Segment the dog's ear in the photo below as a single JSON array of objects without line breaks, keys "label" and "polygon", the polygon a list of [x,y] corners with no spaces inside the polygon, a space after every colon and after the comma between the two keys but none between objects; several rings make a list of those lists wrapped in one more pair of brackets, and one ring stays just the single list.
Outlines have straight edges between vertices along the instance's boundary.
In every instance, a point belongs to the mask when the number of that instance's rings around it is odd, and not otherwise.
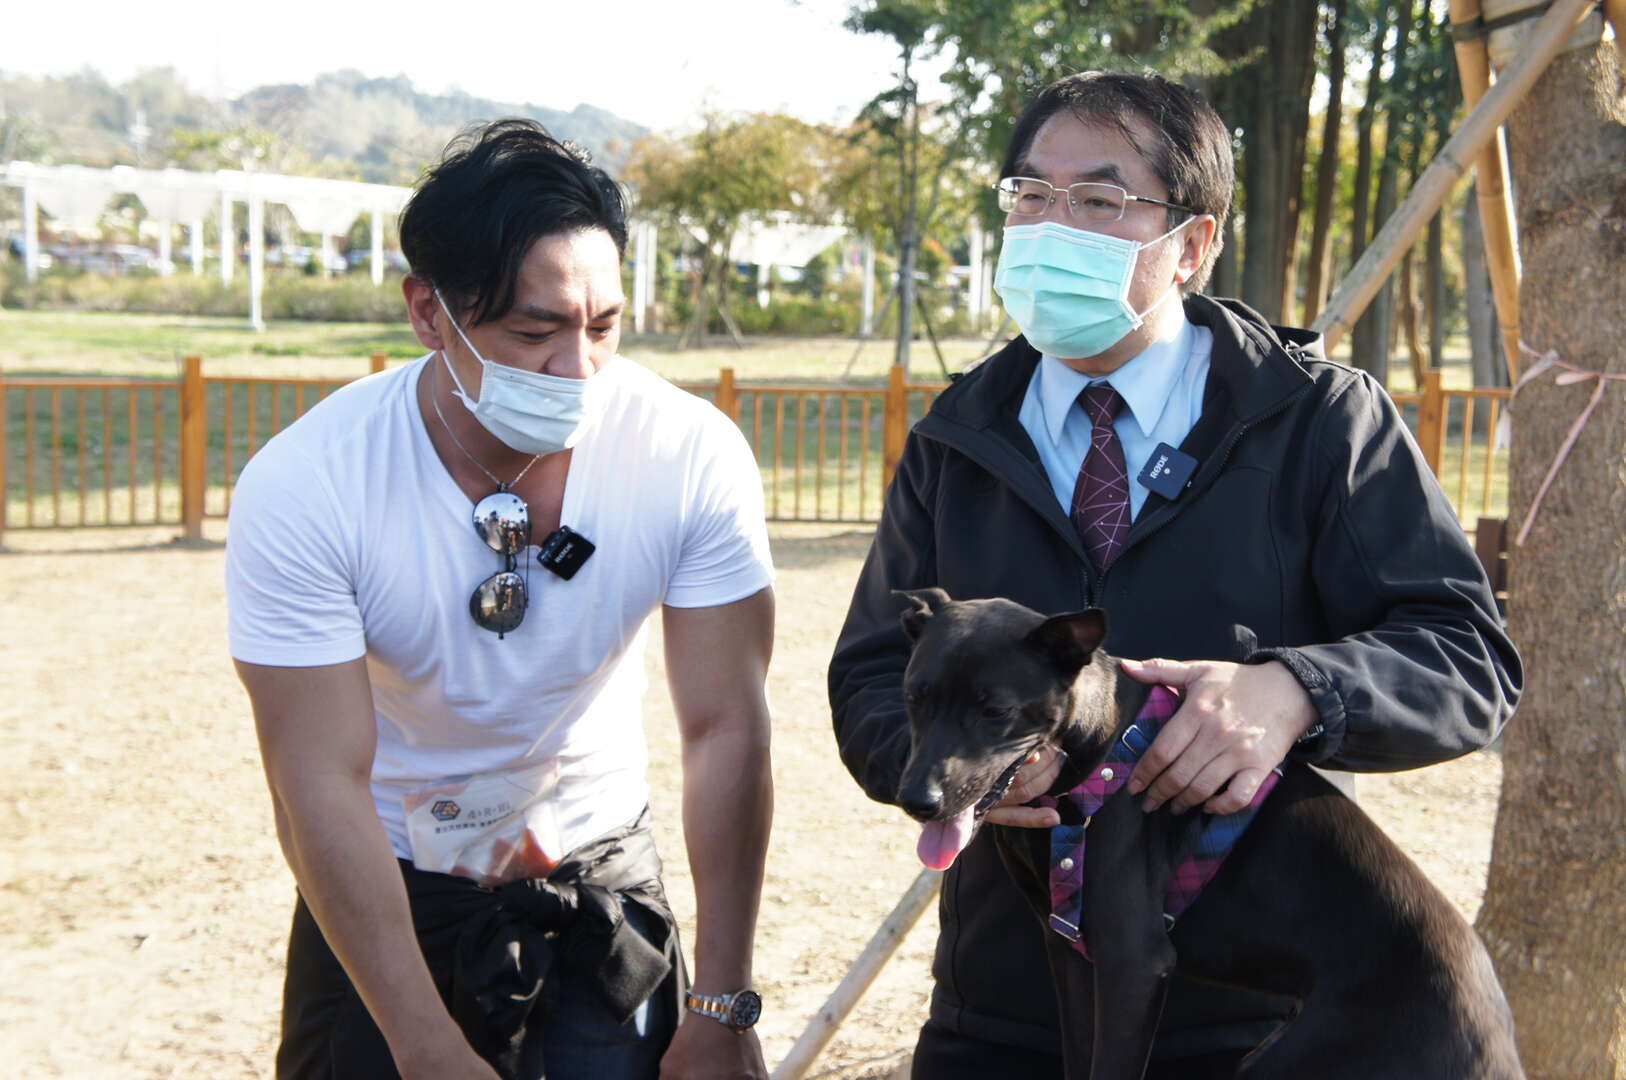
[{"label": "dog's ear", "polygon": [[950,602],[948,594],[940,588],[933,587],[914,590],[893,590],[893,595],[903,601],[905,605],[901,618],[905,631],[911,640],[917,640],[924,629],[926,622],[944,605]]},{"label": "dog's ear", "polygon": [[1047,619],[1027,635],[1025,642],[1063,672],[1075,673],[1089,664],[1093,653],[1100,647],[1106,635],[1106,614],[1099,607],[1058,615]]}]

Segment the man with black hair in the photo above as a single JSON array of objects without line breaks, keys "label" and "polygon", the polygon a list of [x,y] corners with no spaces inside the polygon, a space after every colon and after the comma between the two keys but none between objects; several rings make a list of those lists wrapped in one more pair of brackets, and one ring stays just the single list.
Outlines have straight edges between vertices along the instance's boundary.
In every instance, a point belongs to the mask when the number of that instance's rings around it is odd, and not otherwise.
[{"label": "man with black hair", "polygon": [[[253,707],[280,839],[299,888],[288,957],[278,1077],[321,1078],[764,1077],[750,964],[772,803],[764,679],[772,647],[773,601],[759,477],[750,450],[729,418],[616,354],[624,306],[620,268],[627,235],[622,192],[609,176],[529,121],[500,121],[461,137],[417,188],[400,220],[409,321],[429,354],[409,365],[347,385],[268,443],[243,472],[233,498],[227,554],[231,649]],[[683,819],[698,906],[693,983],[685,974],[650,832],[641,713],[644,621],[661,608],[668,675],[683,746]]]},{"label": "man with black hair", "polygon": [[[1271,325],[1246,306],[1199,293],[1217,256],[1234,184],[1230,132],[1198,94],[1158,76],[1085,72],[1045,87],[1014,125],[996,191],[1007,222],[994,286],[1023,335],[946,390],[911,432],[828,673],[834,722],[843,760],[871,797],[892,803],[910,743],[901,682],[911,649],[892,590],[939,586],[957,600],[1004,596],[1045,613],[1104,607],[1114,656],[1171,658],[1122,663],[1134,679],[1178,687],[1184,701],[1134,768],[1127,786],[1145,807],[1228,814],[1250,804],[1270,770],[1289,757],[1348,771],[1400,771],[1461,755],[1494,739],[1515,703],[1523,676],[1476,557],[1385,390],[1361,372],[1325,360],[1317,334]],[[1088,1029],[1089,1015],[1058,1018],[1040,928],[969,812],[922,830],[921,859],[950,869],[943,886],[933,1002],[917,1048],[913,1075],[934,1080],[1060,1077],[1058,1023]],[[1148,1076],[1173,1080],[1234,1076],[1243,1056],[1281,1027],[1292,1002],[1176,980],[1169,990]],[[1037,750],[987,821],[1043,829],[1059,823],[1056,810],[1030,805],[1061,773],[1055,750]]]}]

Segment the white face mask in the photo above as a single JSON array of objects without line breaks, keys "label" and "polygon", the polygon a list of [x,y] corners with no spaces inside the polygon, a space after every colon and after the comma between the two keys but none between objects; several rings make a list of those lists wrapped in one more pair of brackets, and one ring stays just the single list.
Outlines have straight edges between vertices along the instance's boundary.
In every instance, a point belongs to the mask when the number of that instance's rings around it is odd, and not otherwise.
[{"label": "white face mask", "polygon": [[470,400],[443,349],[440,354],[455,385],[455,394],[487,431],[514,451],[527,454],[547,454],[574,447],[603,406],[599,382],[593,378],[566,378],[525,371],[486,360],[473,345],[454,318],[437,288],[434,293],[459,337],[483,367],[479,401]]}]

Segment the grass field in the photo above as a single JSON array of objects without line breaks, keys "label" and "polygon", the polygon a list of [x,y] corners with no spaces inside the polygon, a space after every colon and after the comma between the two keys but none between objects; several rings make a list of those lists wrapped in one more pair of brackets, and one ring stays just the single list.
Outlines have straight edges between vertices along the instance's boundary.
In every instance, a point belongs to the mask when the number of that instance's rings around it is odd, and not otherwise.
[{"label": "grass field", "polygon": [[[124,377],[177,377],[182,355],[201,354],[210,375],[348,378],[366,372],[367,356],[380,351],[396,361],[418,357],[426,351],[404,324],[274,322],[258,334],[237,319],[136,314],[0,311],[0,371],[10,374],[113,375]],[[715,337],[703,347],[677,351],[674,335],[627,335],[621,351],[674,381],[714,381],[721,367],[732,366],[741,380],[815,382],[836,382],[856,353],[850,381],[883,381],[892,357],[891,342],[875,338],[861,348],[850,338],[751,338],[743,350]],[[942,342],[948,370],[955,371],[982,354],[987,338],[953,338]],[[915,378],[942,377],[929,341],[917,343],[912,365]]]}]

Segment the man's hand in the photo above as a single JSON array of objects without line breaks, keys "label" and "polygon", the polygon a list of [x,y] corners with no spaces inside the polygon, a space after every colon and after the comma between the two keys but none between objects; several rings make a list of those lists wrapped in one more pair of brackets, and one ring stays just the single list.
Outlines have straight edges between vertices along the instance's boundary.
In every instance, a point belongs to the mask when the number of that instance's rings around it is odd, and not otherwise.
[{"label": "man's hand", "polygon": [[1066,758],[1056,747],[1046,745],[1033,751],[1024,765],[1018,772],[1007,795],[989,811],[985,818],[988,823],[1029,828],[1047,828],[1060,824],[1059,814],[1053,809],[1022,805],[1046,793],[1054,783]]},{"label": "man's hand", "polygon": [[1200,805],[1214,815],[1236,812],[1251,803],[1261,783],[1317,718],[1307,693],[1287,668],[1275,660],[1254,666],[1215,661],[1122,660],[1123,671],[1139,681],[1184,689],[1183,701],[1136,766],[1127,785],[1132,795],[1145,790],[1143,809],[1149,812],[1168,802],[1179,813]]},{"label": "man's hand", "polygon": [[410,1056],[398,1056],[396,1064],[403,1080],[500,1080],[499,1074],[487,1063],[475,1053],[465,1040],[458,1038],[447,1045]]},{"label": "man's hand", "polygon": [[687,1015],[680,1024],[661,1062],[659,1080],[765,1080],[769,1076],[755,1031],[737,1033],[720,1023],[705,1017]]}]

